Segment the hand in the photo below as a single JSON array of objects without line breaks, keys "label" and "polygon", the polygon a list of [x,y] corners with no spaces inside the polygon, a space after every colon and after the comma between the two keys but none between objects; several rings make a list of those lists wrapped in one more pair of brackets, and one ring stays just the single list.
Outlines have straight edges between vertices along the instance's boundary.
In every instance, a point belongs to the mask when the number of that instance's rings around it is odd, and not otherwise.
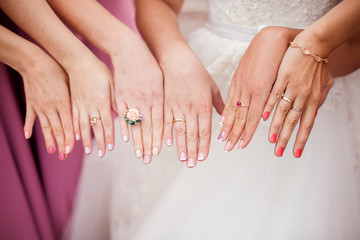
[{"label": "hand", "polygon": [[56,152],[54,137],[55,136],[58,146],[59,159],[64,160],[74,147],[74,133],[71,112],[70,97],[67,83],[68,79],[67,75],[60,65],[40,49],[34,48],[37,51],[31,56],[35,56],[25,70],[21,74],[23,78],[26,100],[26,116],[24,128],[24,134],[27,139],[31,137],[35,118],[38,114],[48,153],[52,154]]},{"label": "hand", "polygon": [[[271,125],[269,133],[269,139],[271,143],[276,141],[275,152],[276,156],[282,156],[283,152],[294,129],[300,118],[300,124],[293,150],[293,155],[300,158],[314,123],[318,108],[322,105],[333,83],[332,75],[329,72],[327,64],[320,62],[316,62],[313,57],[302,54],[301,50],[297,48],[293,48],[289,47],[285,54],[279,69],[276,82],[272,90],[269,98],[266,104],[265,111],[271,112],[276,102],[278,102]],[[307,48],[306,41],[303,41],[300,34],[293,41]],[[279,100],[283,94],[289,101],[283,99]],[[316,50],[316,44],[312,47]],[[313,48],[308,48],[311,52]]]},{"label": "hand", "polygon": [[129,126],[125,120],[124,115],[129,107],[138,109],[143,119],[140,123],[130,126],[133,139],[133,146],[136,157],[143,158],[144,164],[148,164],[152,161],[152,156],[156,156],[160,153],[162,145],[163,121],[163,78],[162,73],[156,61],[148,49],[143,41],[134,34],[128,34],[126,40],[119,43],[120,50],[112,54],[112,59],[114,67],[115,93],[116,102],[122,137],[126,143],[129,139]]},{"label": "hand", "polygon": [[[163,61],[162,67],[165,79],[165,103],[164,140],[167,146],[172,145],[173,140],[172,133],[174,127],[175,131],[178,157],[180,161],[187,161],[187,167],[193,167],[197,164],[197,160],[202,161],[207,158],[209,151],[211,135],[212,104],[220,114],[223,110],[224,104],[217,86],[209,74],[199,60],[191,50],[187,48],[173,48],[172,54],[167,61]],[[187,122],[174,122],[174,119],[182,119]]]},{"label": "hand", "polygon": [[92,151],[91,142],[91,124],[90,122],[91,118],[95,116],[97,122],[92,126],[97,144],[98,157],[103,157],[105,153],[106,147],[110,152],[113,148],[114,144],[114,124],[111,110],[113,101],[112,86],[112,74],[105,64],[96,58],[90,55],[84,60],[76,64],[75,63],[69,73],[71,94],[71,98],[73,107],[73,112],[74,128],[77,140],[78,139],[82,138],[85,153],[89,155]]},{"label": "hand", "polygon": [[[234,74],[228,94],[224,110],[220,122],[224,124],[222,128],[218,139],[220,142],[228,139],[223,151],[231,151],[239,140],[241,136],[241,139],[237,149],[241,149],[247,146],[251,139],[261,118],[264,108],[265,103],[268,97],[276,77],[277,72],[284,54],[287,49],[290,40],[298,34],[300,30],[277,27],[269,27],[264,29],[255,36],[242,58]],[[263,114],[264,121],[269,117],[269,112]],[[241,106],[240,102],[245,105]]]}]

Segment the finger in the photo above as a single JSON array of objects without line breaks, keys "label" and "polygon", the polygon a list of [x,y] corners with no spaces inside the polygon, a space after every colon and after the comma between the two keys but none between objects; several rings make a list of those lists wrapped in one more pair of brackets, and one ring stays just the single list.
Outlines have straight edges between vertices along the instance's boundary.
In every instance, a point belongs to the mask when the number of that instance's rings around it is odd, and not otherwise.
[{"label": "finger", "polygon": [[[186,123],[181,121],[177,121],[173,123],[175,134],[176,142],[178,157],[180,161],[186,161],[187,159],[187,154],[186,135]],[[182,119],[186,121],[187,121],[182,113],[175,111],[174,114],[174,119]]]},{"label": "finger", "polygon": [[36,116],[36,112],[34,110],[31,106],[27,106],[26,110],[26,114],[24,126],[24,135],[26,139],[29,139],[32,135],[33,127]]},{"label": "finger", "polygon": [[55,145],[54,137],[52,131],[51,125],[50,125],[49,121],[45,115],[41,114],[39,114],[39,119],[42,131],[44,137],[45,143],[47,150],[48,153],[51,154],[55,153],[56,150]]},{"label": "finger", "polygon": [[315,105],[307,105],[309,106],[305,106],[300,120],[300,124],[298,132],[296,138],[294,146],[293,153],[295,157],[300,158],[302,154],[309,136],[313,127],[317,111],[317,106]]},{"label": "finger", "polygon": [[65,137],[63,129],[60,118],[57,112],[54,111],[49,114],[47,114],[49,122],[50,122],[53,134],[54,135],[58,146],[59,158],[61,160],[65,160],[66,156],[65,151]]},{"label": "finger", "polygon": [[221,142],[225,141],[228,137],[232,129],[235,122],[237,110],[238,110],[237,102],[240,100],[240,94],[235,94],[235,98],[230,95],[228,95],[225,106],[224,111],[221,118],[220,123],[223,123],[223,126],[218,137],[218,141]]},{"label": "finger", "polygon": [[199,148],[197,158],[197,160],[202,161],[206,159],[209,153],[210,144],[211,140],[211,127],[212,111],[211,106],[210,106],[206,104],[202,104],[201,106],[200,104],[200,111],[198,119],[199,129]]},{"label": "finger", "polygon": [[153,141],[152,148],[152,154],[153,156],[157,156],[160,153],[162,144],[163,130],[163,108],[161,103],[160,105],[156,105],[152,107],[151,114],[152,122],[153,136],[152,143]]},{"label": "finger", "polygon": [[217,112],[217,113],[221,115],[224,109],[225,105],[223,99],[222,99],[220,91],[217,85],[216,86],[215,82],[211,88],[212,99],[212,103],[214,107]]},{"label": "finger", "polygon": [[112,151],[114,147],[115,140],[114,133],[114,123],[111,110],[111,106],[107,106],[109,107],[105,107],[101,112],[101,122],[103,126],[104,130],[106,147],[108,151]]},{"label": "finger", "polygon": [[285,82],[280,79],[276,81],[275,82],[275,83],[265,104],[265,105],[262,116],[263,120],[267,120],[269,117],[274,108],[275,104],[278,102],[282,95],[286,87],[286,82]]},{"label": "finger", "polygon": [[74,134],[73,122],[71,114],[70,103],[69,101],[68,105],[64,106],[59,106],[58,109],[58,114],[60,118],[64,132],[65,138],[65,154],[69,154],[72,150],[74,146],[75,139]]},{"label": "finger", "polygon": [[130,126],[130,127],[133,140],[133,145],[135,153],[135,156],[138,158],[142,158],[143,156],[143,150],[142,135],[141,124],[137,123],[139,124],[133,125]]},{"label": "finger", "polygon": [[195,166],[197,162],[197,158],[198,138],[199,133],[198,130],[198,120],[196,115],[195,114],[191,114],[191,115],[186,116],[186,133],[187,153],[187,157],[188,155],[187,162],[187,166],[191,168]]},{"label": "finger", "polygon": [[91,137],[90,122],[90,118],[88,113],[84,110],[80,110],[80,127],[82,140],[85,154],[90,154],[92,151]]},{"label": "finger", "polygon": [[282,156],[285,149],[293,131],[297,124],[300,118],[302,113],[302,109],[304,105],[304,100],[303,100],[299,97],[297,97],[294,102],[292,107],[290,109],[283,122],[275,148],[275,152],[276,156]]},{"label": "finger", "polygon": [[104,156],[105,152],[105,137],[104,130],[102,122],[102,118],[99,113],[101,111],[97,110],[92,110],[90,114],[89,113],[90,119],[92,119],[97,122],[94,122],[92,127],[94,135],[96,140],[97,146],[97,153],[99,158],[101,158]]},{"label": "finger", "polygon": [[[248,107],[239,107],[239,108],[236,113],[234,126],[233,127],[230,134],[227,142],[224,147],[224,151],[227,152],[232,150],[240,138],[243,133],[246,123],[247,116],[248,112]],[[241,149],[240,146],[242,146],[242,142],[240,145],[239,143],[239,149]]]},{"label": "finger", "polygon": [[124,142],[128,142],[130,138],[129,127],[127,123],[126,122],[124,117],[127,110],[127,107],[125,103],[119,100],[119,101],[116,102],[119,119],[120,130],[121,132],[122,138]]},{"label": "finger", "polygon": [[174,117],[171,108],[167,106],[165,106],[164,113],[164,141],[166,146],[172,146],[173,140],[173,123]]},{"label": "finger", "polygon": [[78,142],[81,138],[81,134],[80,123],[80,113],[77,107],[73,105],[72,111],[73,113],[73,124],[75,136],[75,138]]},{"label": "finger", "polygon": [[150,109],[146,108],[145,107],[142,111],[143,119],[140,124],[141,128],[142,138],[142,142],[144,154],[143,159],[144,164],[148,164],[151,162],[152,158],[152,121],[150,111]]}]

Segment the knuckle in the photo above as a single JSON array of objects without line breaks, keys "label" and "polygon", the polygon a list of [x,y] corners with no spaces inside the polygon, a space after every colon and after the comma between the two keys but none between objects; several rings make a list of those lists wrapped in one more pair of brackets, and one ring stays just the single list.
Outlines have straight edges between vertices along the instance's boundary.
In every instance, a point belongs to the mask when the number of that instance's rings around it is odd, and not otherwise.
[{"label": "knuckle", "polygon": [[176,127],[175,130],[175,134],[176,132],[177,136],[184,136],[186,131],[185,128],[181,127]]},{"label": "knuckle", "polygon": [[149,125],[143,125],[142,128],[142,132],[146,134],[148,134],[152,132],[152,127]]},{"label": "knuckle", "polygon": [[62,129],[59,127],[55,127],[53,130],[55,137],[61,137],[63,133]]},{"label": "knuckle", "polygon": [[311,130],[312,132],[313,127],[313,123],[312,122],[310,123],[305,123],[304,125],[304,129],[307,134],[310,134]]},{"label": "knuckle", "polygon": [[201,130],[199,134],[200,139],[208,139],[210,136],[210,131],[208,130]]},{"label": "knuckle", "polygon": [[73,124],[66,123],[64,125],[63,123],[63,128],[66,133],[68,133],[72,131],[73,130],[72,125]]},{"label": "knuckle", "polygon": [[291,119],[286,122],[287,127],[291,128],[289,129],[294,129],[296,126],[298,122],[298,119]]},{"label": "knuckle", "polygon": [[286,115],[288,113],[289,109],[288,107],[284,106],[279,106],[279,111],[281,114]]},{"label": "knuckle", "polygon": [[198,136],[196,132],[191,131],[187,133],[187,139],[192,142],[197,141],[197,138]]},{"label": "knuckle", "polygon": [[103,120],[102,122],[105,129],[109,129],[112,128],[113,124],[113,122],[111,120],[107,119]]},{"label": "knuckle", "polygon": [[212,106],[211,107],[208,101],[201,101],[199,105],[200,111],[200,112],[205,113],[210,111]]},{"label": "knuckle", "polygon": [[[161,130],[163,126],[163,122],[160,120],[157,119],[153,121],[153,126],[154,130]],[[168,123],[165,123],[169,125],[170,125],[169,121]]]},{"label": "knuckle", "polygon": [[278,100],[279,98],[280,100],[280,98],[282,94],[283,93],[277,90],[273,90],[273,92],[272,90],[270,94],[271,98]]},{"label": "knuckle", "polygon": [[41,126],[42,130],[42,133],[45,135],[51,133],[52,129],[51,126],[46,124],[47,125],[43,125]]},{"label": "knuckle", "polygon": [[258,117],[254,114],[248,114],[247,119],[247,124],[252,125],[256,125],[258,122]]},{"label": "knuckle", "polygon": [[87,131],[89,127],[89,126],[88,122],[82,121],[80,125],[81,131]]}]

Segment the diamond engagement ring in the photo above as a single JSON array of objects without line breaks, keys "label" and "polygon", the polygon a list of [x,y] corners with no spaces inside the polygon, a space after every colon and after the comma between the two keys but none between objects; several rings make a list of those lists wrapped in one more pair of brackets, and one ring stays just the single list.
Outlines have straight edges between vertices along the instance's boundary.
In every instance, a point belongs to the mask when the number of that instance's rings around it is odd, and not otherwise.
[{"label": "diamond engagement ring", "polygon": [[98,120],[102,120],[101,119],[98,115],[94,114],[92,116],[91,114],[90,121],[90,125],[93,126],[97,123]]},{"label": "diamond engagement ring", "polygon": [[142,121],[142,116],[137,108],[128,108],[128,109],[125,114],[125,117],[124,117],[128,125],[134,125]]}]

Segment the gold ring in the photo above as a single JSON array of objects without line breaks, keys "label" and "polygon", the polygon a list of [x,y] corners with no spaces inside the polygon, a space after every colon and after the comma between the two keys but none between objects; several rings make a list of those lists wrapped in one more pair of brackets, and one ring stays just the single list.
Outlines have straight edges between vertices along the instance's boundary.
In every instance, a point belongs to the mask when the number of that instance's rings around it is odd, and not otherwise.
[{"label": "gold ring", "polygon": [[173,121],[174,123],[177,122],[181,122],[186,123],[186,120],[184,119],[179,118],[175,118]]},{"label": "gold ring", "polygon": [[91,114],[90,121],[90,125],[93,126],[97,123],[98,120],[101,120],[100,116],[93,114],[92,116]]},{"label": "gold ring", "polygon": [[293,107],[290,109],[297,111],[298,112],[302,112],[302,109],[295,106],[291,106]]},{"label": "gold ring", "polygon": [[288,98],[283,95],[281,98],[281,100],[283,100],[291,104],[292,104],[292,101]]}]

